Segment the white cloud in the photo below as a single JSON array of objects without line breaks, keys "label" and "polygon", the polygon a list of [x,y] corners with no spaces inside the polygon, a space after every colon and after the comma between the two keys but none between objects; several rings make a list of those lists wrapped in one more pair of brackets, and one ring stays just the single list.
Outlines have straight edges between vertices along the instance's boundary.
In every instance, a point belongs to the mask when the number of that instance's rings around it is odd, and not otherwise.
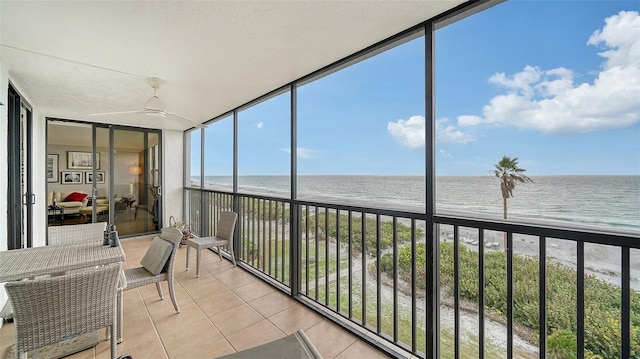
[{"label": "white cloud", "polygon": [[[389,122],[387,126],[388,132],[399,142],[403,145],[410,148],[420,148],[425,146],[425,119],[423,116],[415,115],[406,120],[400,119],[395,122]],[[459,130],[453,125],[446,126],[442,125],[449,120],[446,119],[436,121],[436,141],[439,143],[465,143],[475,141],[474,137]]]},{"label": "white cloud", "polygon": [[409,120],[403,120],[401,119],[396,122],[388,122],[387,129],[390,134],[403,145],[410,148],[417,148],[424,147],[425,143],[425,118],[422,116],[417,115],[409,117]]},{"label": "white cloud", "polygon": [[463,115],[464,116],[460,116],[457,118],[458,124],[458,126],[464,127],[469,126],[474,126],[479,124],[482,122],[482,118],[481,118],[477,116]]},{"label": "white cloud", "polygon": [[[298,158],[313,158],[315,153],[319,152],[318,151],[301,147],[297,147],[297,154]],[[290,154],[291,152],[290,148],[282,148],[281,150],[286,153]]]},{"label": "white cloud", "polygon": [[257,123],[256,127],[259,129],[263,128],[263,122],[258,122],[260,123]]},{"label": "white cloud", "polygon": [[603,49],[598,55],[604,58],[601,71],[592,83],[574,83],[573,71],[563,67],[547,70],[527,65],[522,71],[511,76],[501,73],[494,74],[488,81],[506,88],[508,92],[493,98],[483,109],[483,118],[467,115],[458,117],[458,126],[474,126],[482,123],[513,126],[550,133],[565,132],[588,132],[628,127],[640,122],[640,15],[636,12],[623,12],[607,18],[603,28],[594,32],[586,44],[597,46]]},{"label": "white cloud", "polygon": [[443,149],[440,149],[439,152],[443,157],[448,158],[452,158],[452,156],[447,152]]},{"label": "white cloud", "polygon": [[437,121],[436,122],[436,139],[438,143],[458,143],[462,144],[472,142],[476,140],[474,136],[463,132],[459,130],[453,125],[444,125],[449,119],[442,119]]}]

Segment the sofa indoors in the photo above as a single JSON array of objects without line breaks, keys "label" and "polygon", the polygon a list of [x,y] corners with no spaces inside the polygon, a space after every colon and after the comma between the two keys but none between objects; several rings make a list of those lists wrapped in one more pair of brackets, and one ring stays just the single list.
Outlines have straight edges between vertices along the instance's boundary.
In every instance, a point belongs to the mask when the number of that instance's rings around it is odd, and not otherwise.
[{"label": "sofa indoors", "polygon": [[60,207],[64,209],[64,215],[73,214],[81,214],[80,210],[86,207],[89,198],[87,194],[82,191],[65,192],[51,191],[48,194],[48,206],[55,204]]},{"label": "sofa indoors", "polygon": [[[104,221],[108,221],[109,205],[109,200],[102,196],[96,197],[96,205],[95,207],[99,222]],[[84,207],[79,210],[79,213],[83,215],[87,218],[87,221],[90,221],[93,213],[94,207],[89,196],[89,200]]]}]

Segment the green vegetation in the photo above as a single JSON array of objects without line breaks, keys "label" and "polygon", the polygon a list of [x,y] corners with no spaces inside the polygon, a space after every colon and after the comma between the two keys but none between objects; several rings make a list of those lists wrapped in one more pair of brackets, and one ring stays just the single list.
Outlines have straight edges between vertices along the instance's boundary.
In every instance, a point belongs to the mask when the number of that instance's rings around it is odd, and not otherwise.
[{"label": "green vegetation", "polygon": [[[314,286],[318,267],[318,287],[306,288],[308,295],[348,316],[348,304],[350,299],[353,305],[351,319],[361,321],[363,295],[367,296],[367,326],[371,327],[377,321],[375,293],[362,294],[362,289],[355,285],[349,299],[347,277],[340,280],[340,301],[338,310],[336,273],[339,261],[340,270],[346,270],[351,259],[362,251],[362,216],[352,215],[350,227],[348,214],[342,214],[338,217],[335,212],[310,214],[307,224],[306,212],[302,212],[302,281]],[[620,357],[620,288],[588,274],[585,279],[585,357],[595,359]],[[547,262],[547,343],[549,358],[576,358],[576,270],[552,262]],[[288,234],[282,233],[272,240],[263,240],[268,235],[269,225],[263,226],[264,221],[279,221],[289,217],[288,209],[276,215],[271,203],[255,201],[251,212],[254,218],[260,219],[252,230],[246,232],[243,244],[247,262],[287,283],[289,279],[289,247]],[[539,305],[538,259],[516,255],[513,259],[514,295],[513,316],[519,332],[533,342],[537,341]],[[507,307],[505,254],[498,251],[485,252],[485,305],[490,317],[498,321],[506,319]],[[395,228],[399,248],[396,252],[399,280],[409,283],[414,267],[418,297],[423,295],[426,284],[426,248],[424,243],[416,243],[414,259],[407,244],[412,238],[411,228],[398,221]],[[478,253],[463,245],[459,247],[460,298],[473,304],[478,302]],[[376,269],[375,256],[378,240],[381,249],[389,252],[393,245],[394,222],[381,221],[379,240],[376,231],[376,218],[365,218],[365,252],[370,256],[366,270],[375,275]],[[453,242],[441,243],[440,275],[443,295],[453,295]],[[631,358],[640,358],[640,292],[631,291]],[[407,313],[401,312],[398,318],[399,342],[410,344],[412,323]],[[381,333],[393,333],[393,307],[387,302],[381,304]],[[388,277],[393,276],[393,252],[381,255],[380,270]],[[444,358],[453,344],[450,332],[442,331],[441,338]],[[471,355],[478,343],[465,339],[463,352]],[[424,329],[418,329],[417,348],[424,348]],[[350,231],[352,254],[344,249],[349,239]],[[484,347],[497,356],[502,352],[497,348]],[[425,233],[417,228],[415,238],[422,238]],[[326,252],[331,242],[343,249],[331,248]],[[329,280],[328,292],[324,285],[328,276]],[[305,262],[308,243],[309,263]],[[268,215],[270,206],[272,216]]]},{"label": "green vegetation", "polygon": [[289,223],[290,215],[290,209],[286,205],[283,211],[283,202],[260,199],[255,199],[248,197],[242,197],[242,207],[245,214],[249,219],[266,221],[271,220],[277,220],[280,224],[284,220],[285,225]]},{"label": "green vegetation", "polygon": [[[338,217],[333,213],[329,212],[327,227],[327,217],[324,211],[309,216],[309,222],[306,221],[306,212],[302,211],[301,232],[306,234],[307,226],[312,237],[317,225],[318,231],[314,236],[321,241],[328,234],[329,238],[338,238],[340,244],[347,244],[349,239],[349,218],[347,214],[342,214]],[[378,239],[376,231],[376,218],[365,218],[365,232],[364,234],[366,253],[375,257]],[[352,247],[354,254],[362,251],[363,240],[362,225],[362,216],[352,216],[351,221],[352,243]],[[393,235],[394,229],[393,222],[387,221],[381,221],[380,226],[380,249],[383,250],[391,248],[393,244]],[[411,240],[411,228],[402,223],[398,222],[396,226],[397,240],[399,244],[405,243]],[[416,238],[423,238],[423,231],[420,229],[416,229]],[[337,222],[339,217],[339,239]]]},{"label": "green vegetation", "polygon": [[[398,341],[410,346],[412,338],[412,323],[409,311],[399,312],[398,318]],[[392,306],[383,302],[381,313],[381,332],[390,339],[393,332],[394,319]],[[454,359],[454,336],[451,331],[441,329],[441,359]],[[478,357],[478,337],[472,336],[471,338],[460,341],[460,353],[462,358],[471,358]],[[357,284],[352,289],[352,317],[356,322],[360,322],[362,317],[362,305],[361,298],[362,288]],[[370,299],[368,294],[366,309],[367,326],[374,331],[377,320],[377,304],[373,295]],[[348,285],[343,279],[340,286],[340,311],[343,315],[348,316]],[[416,326],[416,346],[418,350],[424,352],[426,348],[426,335],[423,322]],[[488,343],[485,347],[485,358],[490,359],[504,358],[504,350]],[[327,301],[327,306],[337,311],[336,281],[330,281],[329,297]],[[319,302],[324,303],[326,293],[324,284],[318,290]],[[315,291],[310,291],[309,297],[315,297]]]},{"label": "green vegetation", "polygon": [[[590,275],[585,275],[585,356],[593,358],[620,358],[620,288]],[[576,271],[556,263],[547,263],[547,323],[549,334],[547,341],[551,358],[575,358],[576,298]],[[514,306],[513,313],[515,322],[537,332],[538,328],[538,259],[519,256],[513,256],[514,295]],[[485,254],[485,304],[490,312],[506,318],[507,303],[506,290],[506,265],[503,252],[494,251]],[[478,253],[463,246],[459,246],[460,296],[463,300],[478,302]],[[640,358],[640,292],[631,291],[631,358]],[[453,243],[441,243],[441,281],[443,288],[449,295],[453,295]],[[399,276],[404,279],[411,273],[411,262],[406,260],[411,254],[410,246],[404,246],[399,251]],[[427,276],[422,254],[417,256],[416,266],[418,286],[425,286],[418,281]],[[392,260],[390,254],[386,254],[381,261],[381,265],[386,274],[390,276],[388,261]],[[424,253],[425,244],[417,244],[416,253]]]}]

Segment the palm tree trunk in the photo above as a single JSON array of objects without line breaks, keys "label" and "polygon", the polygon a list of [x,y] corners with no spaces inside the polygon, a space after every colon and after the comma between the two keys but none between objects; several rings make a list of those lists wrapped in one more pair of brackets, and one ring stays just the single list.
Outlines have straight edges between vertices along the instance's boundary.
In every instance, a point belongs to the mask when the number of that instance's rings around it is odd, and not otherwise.
[{"label": "palm tree trunk", "polygon": [[[503,197],[503,217],[506,221],[507,217],[507,197]],[[504,232],[504,248],[505,254],[507,251],[508,242],[507,239],[507,234],[508,233]]]}]

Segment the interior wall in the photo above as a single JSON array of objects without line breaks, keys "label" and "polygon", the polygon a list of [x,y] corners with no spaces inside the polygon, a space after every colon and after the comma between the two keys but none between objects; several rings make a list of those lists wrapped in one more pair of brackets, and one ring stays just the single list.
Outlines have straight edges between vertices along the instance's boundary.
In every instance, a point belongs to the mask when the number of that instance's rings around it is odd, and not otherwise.
[{"label": "interior wall", "polygon": [[32,190],[35,197],[35,202],[33,206],[32,230],[33,238],[33,246],[42,246],[46,245],[47,222],[47,185],[46,180],[41,180],[46,178],[46,117],[34,107],[32,117],[32,145],[31,149],[32,157],[32,167],[31,171],[32,185]]},{"label": "interior wall", "polygon": [[[76,191],[91,194],[92,184],[86,182],[86,174],[91,172],[91,170],[68,169],[67,151],[73,151],[92,152],[92,147],[75,146],[49,145],[46,149],[46,154],[58,154],[58,182],[47,182],[47,193],[54,191],[65,193],[70,193]],[[99,157],[99,171],[105,171],[105,183],[99,185],[99,187],[108,188],[109,184],[108,170],[109,168],[109,155],[108,150],[98,149]],[[82,184],[63,184],[61,172],[66,171],[82,172]],[[106,195],[106,193],[100,194],[98,195]]]},{"label": "interior wall", "polygon": [[163,130],[163,156],[162,160],[163,172],[163,224],[165,227],[169,225],[169,220],[170,216],[180,219],[183,213],[183,160],[183,143],[184,133],[180,131],[170,130]]}]

